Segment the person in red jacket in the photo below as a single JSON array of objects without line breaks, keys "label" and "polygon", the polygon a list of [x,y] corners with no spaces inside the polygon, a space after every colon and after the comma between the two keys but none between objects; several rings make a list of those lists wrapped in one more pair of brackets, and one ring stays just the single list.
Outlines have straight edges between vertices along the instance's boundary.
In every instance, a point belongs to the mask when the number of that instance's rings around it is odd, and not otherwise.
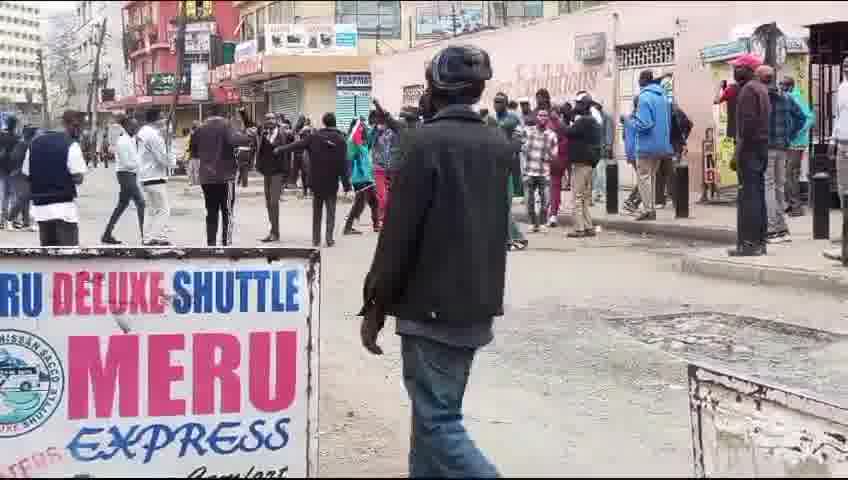
[{"label": "person in red jacket", "polygon": [[571,106],[567,103],[561,107],[558,112],[554,109],[550,119],[549,127],[557,136],[557,154],[551,164],[551,178],[550,197],[551,199],[549,217],[549,227],[554,228],[558,227],[558,216],[560,209],[563,186],[563,183],[568,184],[570,180],[570,164],[568,154],[568,139],[564,132],[570,123],[569,119]]}]

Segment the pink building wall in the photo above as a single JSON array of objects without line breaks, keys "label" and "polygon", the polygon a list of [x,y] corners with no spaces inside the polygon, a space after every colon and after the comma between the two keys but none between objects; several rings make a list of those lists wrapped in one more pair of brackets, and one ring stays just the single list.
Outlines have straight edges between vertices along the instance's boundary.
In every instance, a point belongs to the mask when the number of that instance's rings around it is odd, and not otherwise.
[{"label": "pink building wall", "polygon": [[[689,143],[690,178],[693,192],[698,190],[701,182],[701,144],[706,128],[713,126],[713,98],[717,87],[707,66],[699,59],[702,47],[729,41],[730,30],[739,25],[775,22],[798,27],[810,24],[848,19],[848,8],[838,8],[839,2],[693,2],[615,2],[578,13],[540,20],[530,25],[485,32],[389,55],[375,57],[371,64],[374,96],[395,112],[401,107],[403,86],[424,83],[424,66],[437,50],[452,43],[477,45],[491,53],[494,75],[480,103],[489,106],[495,93],[501,89],[512,97],[533,95],[538,88],[547,87],[553,97],[570,98],[579,90],[588,90],[611,112],[617,110],[613,64],[614,47],[648,41],[673,38],[675,43],[674,89],[676,99],[696,124]],[[576,63],[574,51],[574,36],[599,32],[606,32],[607,50],[605,63],[595,66]],[[616,30],[613,13],[619,15]]]}]

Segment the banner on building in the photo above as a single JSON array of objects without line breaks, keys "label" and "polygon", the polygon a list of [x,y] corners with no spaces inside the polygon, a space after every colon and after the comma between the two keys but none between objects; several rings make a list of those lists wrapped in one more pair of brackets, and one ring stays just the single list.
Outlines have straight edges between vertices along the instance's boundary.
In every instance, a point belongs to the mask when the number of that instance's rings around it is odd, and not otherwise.
[{"label": "banner on building", "polygon": [[358,34],[355,24],[268,24],[266,28],[266,38],[265,49],[267,54],[288,55],[356,55],[358,51]]},{"label": "banner on building", "polygon": [[205,63],[196,63],[191,65],[191,96],[193,101],[207,101],[209,98],[209,76],[208,65]]},{"label": "banner on building", "polygon": [[[185,53],[190,54],[206,54],[210,53],[211,36],[217,33],[217,24],[214,22],[192,22],[186,24],[185,39]],[[174,24],[169,24],[167,33],[169,45],[172,52],[176,53],[176,32],[177,28]]]},{"label": "banner on building", "polygon": [[0,300],[0,456],[0,477],[72,477],[293,478],[316,475],[317,447],[319,253],[305,249],[235,249],[219,254],[211,250],[190,248],[152,253],[144,249],[27,250],[26,254],[8,250],[0,254],[3,266],[0,283],[8,294]]},{"label": "banner on building", "polygon": [[447,35],[471,33],[478,31],[484,26],[481,7],[465,7],[461,8],[448,2],[434,2],[433,6],[421,6],[416,8],[416,38],[429,38]]},{"label": "banner on building", "polygon": [[166,95],[172,95],[175,93],[176,85],[176,73],[154,73],[148,75],[147,94],[149,96]]}]

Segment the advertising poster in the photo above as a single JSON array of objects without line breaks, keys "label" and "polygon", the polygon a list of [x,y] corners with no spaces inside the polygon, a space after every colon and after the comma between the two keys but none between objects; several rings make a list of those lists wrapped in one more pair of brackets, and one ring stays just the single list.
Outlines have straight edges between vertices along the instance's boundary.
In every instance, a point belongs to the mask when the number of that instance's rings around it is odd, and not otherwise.
[{"label": "advertising poster", "polygon": [[270,54],[291,55],[356,55],[358,51],[358,36],[356,26],[345,24],[268,24],[266,28],[266,53]]},{"label": "advertising poster", "polygon": [[208,83],[209,77],[208,65],[205,63],[196,63],[191,65],[191,96],[193,101],[206,101],[209,97],[209,87]]},{"label": "advertising poster", "polygon": [[0,317],[0,478],[111,477],[272,478],[316,476],[320,266],[315,249],[192,249],[155,251],[141,249],[32,249],[1,252]]},{"label": "advertising poster", "polygon": [[455,26],[457,35],[479,31],[483,26],[482,8],[476,7],[453,8],[449,2],[434,2],[436,6],[421,6],[416,9],[416,36],[420,38],[448,35],[453,35]]},{"label": "advertising poster", "polygon": [[[715,156],[718,173],[716,180],[718,187],[726,187],[738,185],[738,178],[736,173],[731,167],[731,162],[735,153],[735,138],[727,136],[728,111],[726,102],[714,106],[714,121],[717,127],[716,133]],[[710,64],[714,86],[718,85],[722,80],[726,80],[729,84],[733,82],[733,74],[731,66],[725,62],[718,62]]]}]

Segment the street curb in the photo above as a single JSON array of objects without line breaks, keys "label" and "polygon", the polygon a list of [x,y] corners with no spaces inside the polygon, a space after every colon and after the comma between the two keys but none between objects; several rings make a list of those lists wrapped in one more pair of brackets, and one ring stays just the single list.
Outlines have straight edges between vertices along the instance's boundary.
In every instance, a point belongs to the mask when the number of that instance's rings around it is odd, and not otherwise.
[{"label": "street curb", "polygon": [[743,282],[752,284],[782,286],[824,292],[842,296],[848,294],[848,279],[844,275],[824,273],[807,269],[754,265],[737,262],[730,259],[723,259],[709,258],[697,253],[683,256],[676,267],[683,273]]},{"label": "street curb", "polygon": [[[720,244],[726,244],[731,245],[736,243],[736,231],[717,227],[706,227],[694,225],[674,224],[651,222],[639,222],[629,219],[622,215],[620,219],[607,217],[593,218],[593,223],[600,226],[604,229],[640,235],[645,234],[682,240],[699,241]],[[525,211],[512,214],[518,222],[529,223],[529,217]],[[570,226],[574,224],[573,216],[560,214],[558,218],[562,224]]]}]

